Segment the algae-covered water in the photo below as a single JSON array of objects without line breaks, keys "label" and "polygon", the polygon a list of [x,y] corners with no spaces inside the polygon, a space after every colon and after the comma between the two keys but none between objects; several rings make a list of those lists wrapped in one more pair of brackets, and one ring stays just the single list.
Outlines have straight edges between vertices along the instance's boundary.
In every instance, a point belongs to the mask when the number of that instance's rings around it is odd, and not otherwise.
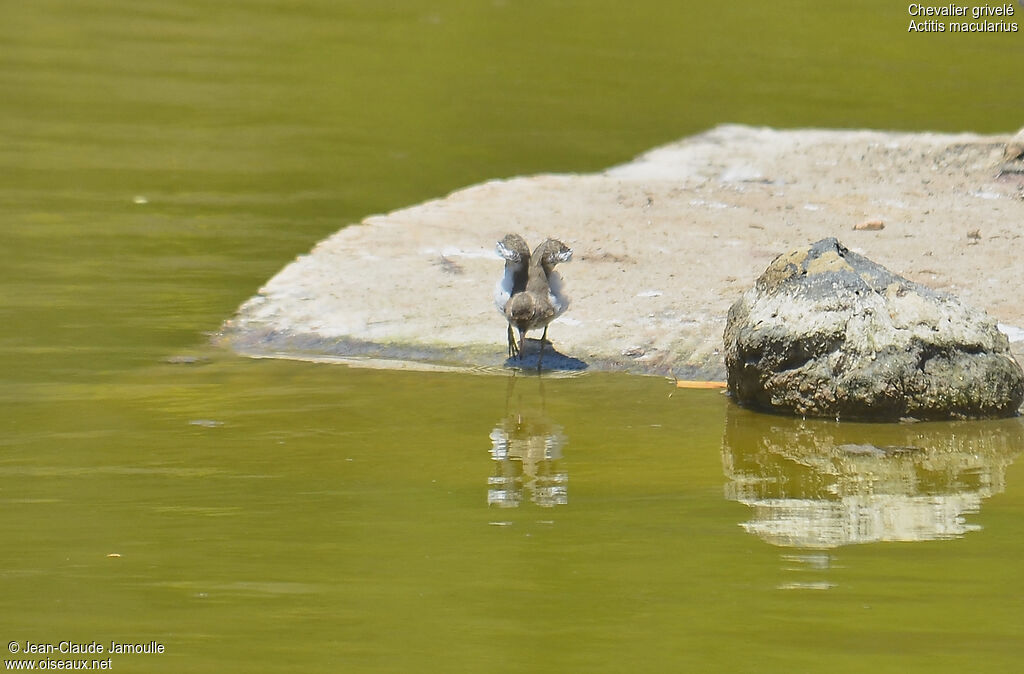
[{"label": "algae-covered water", "polygon": [[[397,372],[242,358],[209,345],[207,335],[279,268],[343,225],[486,179],[542,171],[590,171],[627,160],[649,147],[722,123],[1004,132],[1020,128],[1024,99],[1021,34],[910,34],[907,7],[890,3],[472,2],[94,2],[5,3],[0,12],[0,319],[0,630],[6,661],[44,663],[84,658],[120,671],[1012,671],[1024,654],[1024,474],[1022,421],[875,426],[765,417],[734,408],[720,392],[678,390],[664,379],[590,373],[568,378]],[[504,327],[495,313],[495,349],[504,350]]]}]

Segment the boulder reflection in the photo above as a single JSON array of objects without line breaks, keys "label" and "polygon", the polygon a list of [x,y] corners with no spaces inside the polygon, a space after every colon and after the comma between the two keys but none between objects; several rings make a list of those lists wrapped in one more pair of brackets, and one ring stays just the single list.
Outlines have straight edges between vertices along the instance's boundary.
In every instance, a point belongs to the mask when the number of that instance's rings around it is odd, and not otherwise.
[{"label": "boulder reflection", "polygon": [[505,415],[490,433],[491,445],[490,453],[493,463],[492,475],[488,479],[487,505],[501,507],[518,507],[526,497],[541,508],[568,504],[568,474],[562,460],[562,449],[567,441],[561,427],[548,418],[545,412],[543,385],[541,378],[537,378],[537,396],[524,396],[522,389],[531,388],[531,382],[523,382],[517,392],[517,377],[513,376],[509,381]]},{"label": "boulder reflection", "polygon": [[753,517],[741,526],[766,541],[779,546],[821,549],[880,541],[922,541],[957,537],[980,527],[967,521],[966,515],[978,512],[984,499],[1005,489],[1005,470],[1024,445],[1024,423],[1019,420],[901,424],[855,424],[800,420],[760,415],[730,405],[722,449],[723,468],[727,478],[726,497],[752,507]]}]

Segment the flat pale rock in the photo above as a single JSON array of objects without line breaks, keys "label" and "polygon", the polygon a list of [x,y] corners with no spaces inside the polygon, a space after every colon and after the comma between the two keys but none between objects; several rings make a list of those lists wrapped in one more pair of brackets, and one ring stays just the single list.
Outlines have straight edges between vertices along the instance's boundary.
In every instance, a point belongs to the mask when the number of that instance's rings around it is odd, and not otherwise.
[{"label": "flat pale rock", "polygon": [[[506,362],[506,323],[493,304],[493,289],[504,268],[493,247],[506,232],[519,232],[534,246],[548,236],[561,239],[576,251],[572,262],[558,266],[572,302],[567,312],[551,324],[547,335],[558,355],[545,356],[545,367],[672,374],[685,379],[725,379],[722,338],[728,308],[779,253],[824,237],[841,236],[851,249],[916,282],[952,293],[991,314],[1011,338],[1011,349],[1019,353],[1024,341],[1018,259],[1024,210],[1024,174],[1007,169],[1006,149],[1014,136],[814,130],[785,131],[729,125],[650,151],[633,162],[588,175],[541,175],[489,182],[343,228],[276,274],[224,324],[218,340],[247,355],[411,367],[500,367]],[[870,220],[884,221],[883,231],[853,231],[853,225]]]}]

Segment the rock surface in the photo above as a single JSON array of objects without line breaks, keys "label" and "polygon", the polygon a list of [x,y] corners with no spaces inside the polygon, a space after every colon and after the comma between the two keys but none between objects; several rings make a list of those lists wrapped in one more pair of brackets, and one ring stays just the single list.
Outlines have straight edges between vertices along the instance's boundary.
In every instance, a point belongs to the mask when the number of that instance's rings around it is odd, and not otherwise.
[{"label": "rock surface", "polygon": [[[510,231],[521,232],[533,246],[549,236],[561,239],[576,251],[572,263],[560,267],[572,305],[551,324],[548,336],[566,367],[675,375],[687,379],[725,379],[721,339],[728,307],[778,253],[828,236],[848,237],[850,246],[914,281],[951,291],[1011,326],[1024,326],[1017,255],[1024,218],[1024,175],[1002,170],[1011,135],[900,133],[869,131],[783,130],[727,125],[653,150],[632,162],[589,175],[542,175],[483,183],[431,201],[345,227],[273,276],[223,327],[219,341],[246,355],[400,367],[501,368],[506,356],[506,321],[494,308],[491,295],[504,263],[493,253],[495,242]],[[882,231],[853,231],[854,224],[875,220],[885,222]],[[1015,349],[1024,347],[1024,331],[1013,332]],[[559,364],[545,355],[545,368]]]},{"label": "rock surface", "polygon": [[730,308],[725,333],[725,353],[729,390],[740,404],[797,415],[875,420],[996,417],[1014,415],[1024,398],[1024,374],[1010,353],[1008,339],[985,313],[966,306],[953,296],[910,281],[847,249],[832,237],[776,257],[753,286]]}]

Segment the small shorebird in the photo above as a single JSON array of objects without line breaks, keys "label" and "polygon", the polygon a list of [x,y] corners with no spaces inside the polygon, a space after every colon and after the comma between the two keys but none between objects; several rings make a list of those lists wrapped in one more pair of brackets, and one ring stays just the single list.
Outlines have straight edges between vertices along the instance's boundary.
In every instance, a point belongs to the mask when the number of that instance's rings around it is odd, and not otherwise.
[{"label": "small shorebird", "polygon": [[512,293],[504,308],[504,313],[509,324],[509,337],[513,339],[511,328],[515,327],[519,334],[519,341],[516,349],[520,362],[524,357],[525,335],[528,330],[543,327],[537,366],[539,371],[541,365],[548,324],[566,310],[569,302],[562,289],[561,277],[553,268],[559,263],[571,260],[572,250],[558,240],[549,239],[537,246],[530,257],[527,272],[525,288],[520,292]]},{"label": "small shorebird", "polygon": [[[528,244],[520,235],[510,233],[497,243],[496,250],[499,255],[505,259],[504,275],[495,288],[495,303],[498,310],[504,317],[507,303],[513,295],[523,292],[526,288],[528,277],[528,269],[531,255]],[[511,323],[509,323],[507,333],[509,359],[519,354],[519,350],[513,332]]]}]

